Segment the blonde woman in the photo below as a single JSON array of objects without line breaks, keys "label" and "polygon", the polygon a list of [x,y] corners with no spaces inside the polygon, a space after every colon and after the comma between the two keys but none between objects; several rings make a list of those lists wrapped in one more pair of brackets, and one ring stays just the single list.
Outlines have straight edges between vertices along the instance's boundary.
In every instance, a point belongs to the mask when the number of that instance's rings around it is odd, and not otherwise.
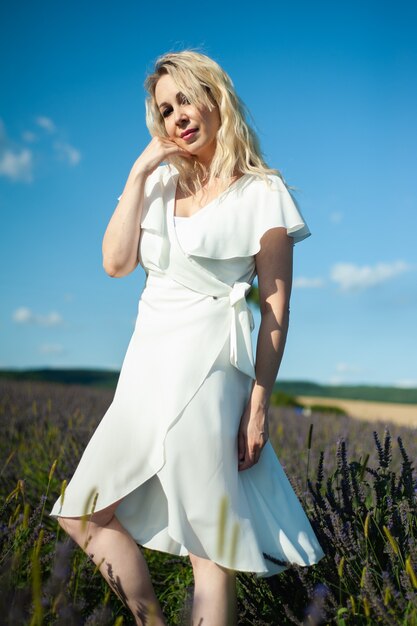
[{"label": "blonde woman", "polygon": [[[267,577],[282,571],[292,562],[309,567],[325,555],[268,439],[268,410],[270,397],[281,361],[288,330],[294,244],[311,234],[279,173],[265,164],[255,135],[246,122],[243,105],[236,94],[231,79],[214,60],[198,52],[187,50],[160,56],[147,80],[146,120],[152,138],[133,165],[103,239],[103,267],[110,276],[123,278],[141,264],[146,273],[146,283],[139,301],[137,322],[125,357],[113,401],[90,440],[63,497],[58,499],[50,513],[100,568],[101,573],[133,613],[137,624],[166,624],[139,546],[190,557],[195,579],[192,623],[207,626],[236,625],[235,571],[244,571]],[[256,275],[259,287],[261,321],[254,359],[251,338],[253,319],[245,298]]]}]

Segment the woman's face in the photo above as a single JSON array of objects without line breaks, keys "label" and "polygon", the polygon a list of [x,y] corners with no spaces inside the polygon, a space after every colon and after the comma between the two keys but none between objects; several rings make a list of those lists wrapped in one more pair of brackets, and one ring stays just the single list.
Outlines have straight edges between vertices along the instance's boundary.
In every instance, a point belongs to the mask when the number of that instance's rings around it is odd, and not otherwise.
[{"label": "woman's face", "polygon": [[166,74],[160,77],[155,88],[155,96],[156,104],[164,121],[165,127],[168,137],[174,141],[180,146],[194,155],[202,162],[208,165],[212,159],[216,148],[216,135],[220,125],[220,117],[217,105],[210,111],[207,107],[199,108],[189,103],[170,75]]}]

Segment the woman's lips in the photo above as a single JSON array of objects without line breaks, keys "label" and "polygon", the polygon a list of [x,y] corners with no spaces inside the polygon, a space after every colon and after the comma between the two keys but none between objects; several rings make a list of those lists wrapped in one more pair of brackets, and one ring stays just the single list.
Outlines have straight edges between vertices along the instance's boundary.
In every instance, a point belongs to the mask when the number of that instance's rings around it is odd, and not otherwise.
[{"label": "woman's lips", "polygon": [[189,131],[185,131],[181,136],[182,139],[186,140],[186,141],[190,139],[194,136],[198,129],[190,129]]}]

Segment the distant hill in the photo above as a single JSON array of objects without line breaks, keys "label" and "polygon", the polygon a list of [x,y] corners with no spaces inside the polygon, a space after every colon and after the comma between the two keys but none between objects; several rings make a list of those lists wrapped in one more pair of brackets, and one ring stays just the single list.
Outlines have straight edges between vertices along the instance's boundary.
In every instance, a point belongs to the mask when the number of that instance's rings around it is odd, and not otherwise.
[{"label": "distant hill", "polygon": [[115,388],[119,376],[119,372],[110,370],[81,369],[66,369],[44,368],[42,369],[14,370],[0,370],[0,379],[11,379],[16,380],[54,382],[64,384],[74,384],[94,386],[98,387]]},{"label": "distant hill", "polygon": [[[417,404],[417,388],[404,388],[385,386],[359,385],[325,385],[308,381],[284,381],[276,382],[274,391],[281,391],[291,396],[309,396],[345,399],[366,400],[377,402],[393,402],[411,404]],[[115,388],[119,377],[119,371],[92,369],[66,369],[44,368],[42,369],[14,370],[0,370],[0,379],[31,380],[69,384],[75,384],[109,388]]]},{"label": "distant hill", "polygon": [[280,381],[275,384],[275,389],[286,393],[292,396],[309,396],[359,400],[365,400],[376,402],[392,402],[410,404],[417,404],[417,388],[404,388],[388,386],[356,385],[324,385],[308,381]]}]

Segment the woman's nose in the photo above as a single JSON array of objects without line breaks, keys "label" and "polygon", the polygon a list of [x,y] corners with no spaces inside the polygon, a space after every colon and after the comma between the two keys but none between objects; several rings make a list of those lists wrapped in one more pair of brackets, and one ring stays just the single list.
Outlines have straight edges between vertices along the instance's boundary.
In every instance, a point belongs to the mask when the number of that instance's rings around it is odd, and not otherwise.
[{"label": "woman's nose", "polygon": [[188,116],[180,109],[179,108],[175,114],[175,122],[178,126],[182,126],[184,123],[188,121]]}]

